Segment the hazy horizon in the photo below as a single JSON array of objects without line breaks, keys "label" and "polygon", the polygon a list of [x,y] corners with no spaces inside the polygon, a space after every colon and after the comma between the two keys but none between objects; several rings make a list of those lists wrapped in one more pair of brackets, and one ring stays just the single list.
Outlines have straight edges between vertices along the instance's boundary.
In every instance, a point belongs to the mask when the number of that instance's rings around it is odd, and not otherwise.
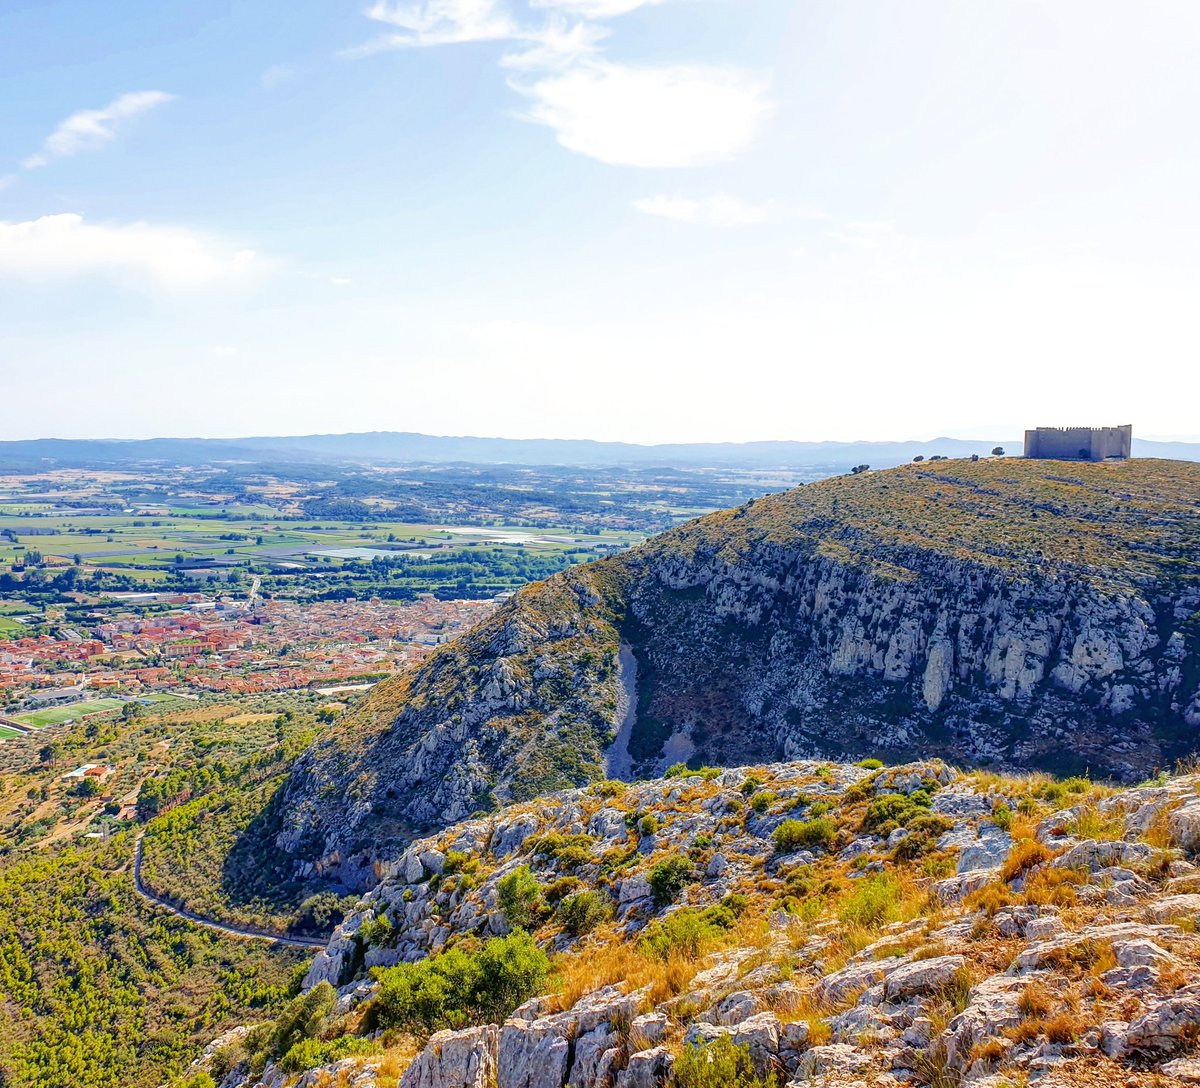
[{"label": "hazy horizon", "polygon": [[[0,436],[0,441],[65,441],[96,442],[182,441],[221,441],[320,438],[329,438],[358,435],[410,434],[434,439],[512,442],[584,442],[654,447],[682,445],[687,446],[794,443],[818,445],[915,444],[945,440],[961,442],[1023,441],[1023,429],[997,427],[973,433],[953,433],[949,430],[917,435],[860,436],[853,438],[816,438],[767,436],[741,440],[708,439],[704,438],[634,442],[585,434],[562,435],[544,434],[519,435],[492,433],[483,434],[453,433],[434,434],[420,431],[374,430],[257,433],[185,434],[152,433],[131,435],[101,433],[82,435],[43,434],[23,439]],[[1193,443],[1200,444],[1200,435],[1142,435],[1134,428],[1134,441]],[[1018,453],[1016,447],[1005,452]]]}]

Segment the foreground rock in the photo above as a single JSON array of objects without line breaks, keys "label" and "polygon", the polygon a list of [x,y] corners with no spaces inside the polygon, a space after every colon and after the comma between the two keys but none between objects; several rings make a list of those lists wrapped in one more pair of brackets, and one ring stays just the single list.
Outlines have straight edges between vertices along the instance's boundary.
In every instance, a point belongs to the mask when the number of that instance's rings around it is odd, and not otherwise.
[{"label": "foreground rock", "polygon": [[[1081,782],[1060,785],[961,773],[934,761],[884,769],[802,762],[602,786],[556,795],[413,843],[360,902],[313,964],[306,983],[339,986],[336,1031],[352,1031],[374,996],[371,968],[433,956],[450,943],[469,948],[509,930],[501,885],[516,872],[559,903],[586,891],[598,910],[593,929],[572,929],[547,899],[535,937],[558,957],[564,979],[586,959],[593,984],[570,1003],[554,993],[527,1002],[506,1020],[415,1039],[377,1039],[382,1051],[290,1075],[273,1063],[255,1077],[241,1066],[223,1087],[344,1084],[367,1088],[401,1067],[400,1088],[665,1088],[690,1049],[732,1044],[759,1075],[798,1085],[927,1084],[931,1071],[975,1088],[1014,1083],[1057,1085],[1188,1083],[1200,1073],[1190,1053],[1200,1035],[1200,870],[1192,863],[1190,822],[1173,818],[1200,795],[1200,776],[1117,792]],[[973,887],[947,900],[942,886],[969,875]],[[1004,834],[1009,855],[978,851]],[[680,874],[668,895],[661,892],[666,871]],[[646,940],[668,932],[676,946]]]}]

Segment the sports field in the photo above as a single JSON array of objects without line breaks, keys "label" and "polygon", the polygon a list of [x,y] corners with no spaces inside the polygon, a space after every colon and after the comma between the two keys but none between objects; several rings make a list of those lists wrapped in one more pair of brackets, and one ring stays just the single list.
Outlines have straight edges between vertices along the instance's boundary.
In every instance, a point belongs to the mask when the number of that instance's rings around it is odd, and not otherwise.
[{"label": "sports field", "polygon": [[[14,715],[15,720],[34,728],[42,728],[68,721],[76,721],[87,715],[122,709],[127,700],[119,698],[100,698],[82,702]],[[148,701],[155,703],[170,703],[176,701],[169,695],[147,696]]]}]

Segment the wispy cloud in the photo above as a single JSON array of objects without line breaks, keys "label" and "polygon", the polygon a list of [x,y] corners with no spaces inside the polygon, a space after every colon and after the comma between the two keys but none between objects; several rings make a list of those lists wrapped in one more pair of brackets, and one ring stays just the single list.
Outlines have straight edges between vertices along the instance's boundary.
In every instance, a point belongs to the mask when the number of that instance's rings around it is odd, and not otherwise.
[{"label": "wispy cloud", "polygon": [[8,188],[14,184],[17,180],[17,175],[11,173],[4,175],[0,175],[0,192]]},{"label": "wispy cloud", "polygon": [[727,159],[748,147],[772,110],[765,81],[738,69],[672,65],[636,67],[606,62],[591,62],[529,84],[511,84],[530,101],[525,117],[554,129],[560,144],[569,149],[610,164],[655,168],[698,166]]},{"label": "wispy cloud", "polygon": [[776,209],[770,204],[752,204],[735,197],[724,195],[702,198],[692,198],[675,195],[657,195],[635,201],[634,206],[637,210],[649,215],[665,218],[685,223],[724,227],[735,227],[767,223],[776,217]]},{"label": "wispy cloud", "polygon": [[370,20],[395,28],[357,47],[344,51],[342,55],[352,57],[364,56],[396,49],[512,39],[518,35],[518,26],[503,8],[493,0],[378,0],[365,13]]},{"label": "wispy cloud", "polygon": [[67,157],[83,152],[101,148],[113,140],[124,123],[174,98],[171,94],[159,91],[141,91],[123,94],[103,108],[81,110],[64,119],[46,139],[39,152],[26,158],[21,165],[28,170],[45,166],[53,159]]},{"label": "wispy cloud", "polygon": [[[501,66],[525,76],[512,78],[509,85],[528,102],[521,117],[552,129],[563,147],[606,163],[647,168],[690,167],[733,158],[753,141],[772,110],[765,77],[735,67],[680,64],[628,65],[601,58],[600,45],[610,32],[598,21],[670,0],[531,0],[519,20],[498,0],[378,0],[365,12],[370,19],[394,29],[339,55],[355,58],[392,50],[486,41],[521,43],[500,58]],[[545,11],[542,25],[529,25],[529,8]]]},{"label": "wispy cloud", "polygon": [[523,47],[502,57],[501,65],[511,70],[531,72],[547,72],[561,70],[598,53],[600,44],[611,33],[604,27],[583,21],[570,24],[560,18],[553,18],[541,29],[521,32]]},{"label": "wispy cloud", "polygon": [[265,263],[250,250],[238,249],[226,242],[185,228],[137,223],[118,225],[85,223],[80,214],[64,213],[21,222],[0,222],[0,278],[11,277],[26,282],[52,282],[87,276],[103,276],[138,285],[185,289],[250,279]]},{"label": "wispy cloud", "polygon": [[603,19],[627,14],[642,7],[657,6],[670,0],[530,0],[530,6],[534,8],[551,8],[567,12],[591,19]]}]

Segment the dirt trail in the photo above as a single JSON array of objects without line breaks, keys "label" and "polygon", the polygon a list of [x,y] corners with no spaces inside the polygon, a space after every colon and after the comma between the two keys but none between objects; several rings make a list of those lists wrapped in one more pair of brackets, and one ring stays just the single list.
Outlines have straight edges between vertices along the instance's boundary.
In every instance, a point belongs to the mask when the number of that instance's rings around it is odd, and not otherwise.
[{"label": "dirt trail", "polygon": [[143,884],[141,874],[144,835],[139,835],[136,844],[134,864],[134,878],[136,891],[146,900],[162,907],[178,917],[217,932],[232,936],[250,939],[264,940],[292,947],[323,948],[328,944],[328,938],[290,937],[253,928],[244,928],[212,920],[178,907],[151,891]]}]

